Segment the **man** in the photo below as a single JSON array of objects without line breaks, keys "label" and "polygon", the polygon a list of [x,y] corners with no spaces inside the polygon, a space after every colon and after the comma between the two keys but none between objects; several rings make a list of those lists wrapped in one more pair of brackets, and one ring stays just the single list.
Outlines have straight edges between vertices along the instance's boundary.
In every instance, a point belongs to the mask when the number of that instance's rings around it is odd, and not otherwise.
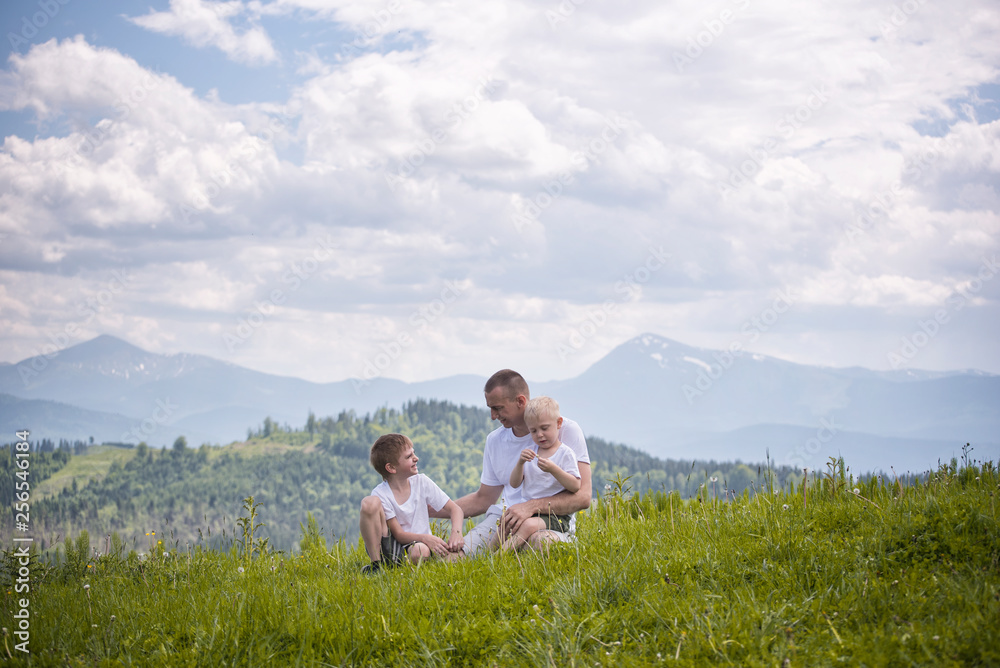
[{"label": "man", "polygon": [[[506,369],[496,372],[486,383],[484,393],[492,418],[503,425],[487,435],[480,489],[456,501],[466,518],[486,513],[486,517],[465,537],[464,551],[470,556],[481,549],[496,549],[501,537],[516,531],[524,521],[537,513],[574,516],[576,512],[589,508],[592,492],[590,460],[584,436],[578,424],[565,417],[558,438],[576,453],[581,482],[579,490],[573,493],[564,491],[549,497],[525,501],[521,495],[521,489],[510,487],[510,475],[523,449],[532,447],[533,442],[524,419],[524,411],[530,397],[527,383],[519,373]],[[539,531],[531,536],[528,544],[536,550],[551,542],[567,540],[575,527],[575,517],[568,534],[550,530]]]}]

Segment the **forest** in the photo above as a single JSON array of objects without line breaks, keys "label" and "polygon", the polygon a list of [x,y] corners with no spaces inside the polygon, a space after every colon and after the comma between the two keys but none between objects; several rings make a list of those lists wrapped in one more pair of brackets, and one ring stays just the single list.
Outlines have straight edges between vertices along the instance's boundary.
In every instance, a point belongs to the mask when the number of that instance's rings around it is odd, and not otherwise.
[{"label": "forest", "polygon": [[[57,545],[65,538],[83,530],[109,541],[111,533],[138,547],[153,530],[177,547],[196,544],[220,549],[232,544],[235,521],[244,498],[252,495],[260,505],[265,525],[261,532],[276,549],[294,550],[310,514],[328,539],[357,542],[358,503],[380,480],[368,461],[369,446],[382,433],[397,432],[409,435],[420,458],[420,468],[454,499],[478,488],[485,437],[494,427],[487,410],[420,398],[397,409],[383,408],[361,417],[352,412],[320,418],[309,412],[302,429],[278,424],[269,418],[248,432],[248,440],[221,447],[190,447],[182,436],[169,449],[153,449],[142,443],[131,450],[117,444],[118,454],[103,471],[85,478],[70,474],[101,448],[82,442],[32,443],[32,524],[43,548]],[[614,478],[630,478],[629,485],[637,494],[648,490],[677,492],[684,498],[727,499],[748,489],[758,489],[765,472],[760,466],[733,462],[659,459],[641,451],[591,435],[587,440],[593,467],[594,494],[599,497]],[[0,478],[0,498],[13,499],[13,462],[9,445],[0,450],[3,474]],[[772,468],[780,483],[802,473]]]}]

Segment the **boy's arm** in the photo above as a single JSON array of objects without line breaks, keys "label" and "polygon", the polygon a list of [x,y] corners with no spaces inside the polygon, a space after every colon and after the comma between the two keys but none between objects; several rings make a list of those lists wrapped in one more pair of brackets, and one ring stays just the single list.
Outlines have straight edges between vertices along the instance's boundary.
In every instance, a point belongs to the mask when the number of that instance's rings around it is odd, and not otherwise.
[{"label": "boy's arm", "polygon": [[447,556],[449,551],[447,543],[442,539],[432,534],[421,534],[405,531],[401,527],[396,517],[386,520],[389,530],[398,543],[405,545],[415,542],[420,542],[426,545],[435,553],[442,557]]},{"label": "boy's arm", "polygon": [[523,481],[523,472],[524,460],[519,459],[512,470],[509,481],[512,488],[520,487]]},{"label": "boy's arm", "polygon": [[[495,486],[489,486],[481,483],[479,489],[456,500],[456,504],[462,509],[465,517],[472,517],[484,514],[492,504],[496,503],[503,489],[503,485]],[[441,511],[431,512],[429,516],[446,520],[449,516],[442,507]]]},{"label": "boy's arm", "polygon": [[464,514],[462,510],[454,500],[449,500],[441,510],[450,513],[451,529],[450,537],[447,543],[448,549],[453,552],[457,552],[461,550],[464,545],[463,531]]},{"label": "boy's arm", "polygon": [[550,460],[539,459],[539,468],[546,472],[551,474],[567,491],[575,494],[581,488],[581,479],[567,472]]},{"label": "boy's arm", "polygon": [[514,488],[520,487],[524,479],[523,473],[525,464],[537,458],[536,452],[528,448],[524,448],[521,453],[511,473],[509,481],[510,486]]}]

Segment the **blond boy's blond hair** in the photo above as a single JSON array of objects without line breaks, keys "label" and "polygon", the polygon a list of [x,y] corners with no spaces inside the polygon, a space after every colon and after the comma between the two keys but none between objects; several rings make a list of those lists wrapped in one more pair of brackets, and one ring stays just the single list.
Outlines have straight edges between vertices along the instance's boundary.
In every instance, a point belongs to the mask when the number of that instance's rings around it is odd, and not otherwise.
[{"label": "blond boy's blond hair", "polygon": [[539,421],[546,417],[556,420],[560,417],[560,408],[558,402],[550,397],[544,396],[530,399],[525,407],[524,416],[525,421],[531,420],[535,422]]}]

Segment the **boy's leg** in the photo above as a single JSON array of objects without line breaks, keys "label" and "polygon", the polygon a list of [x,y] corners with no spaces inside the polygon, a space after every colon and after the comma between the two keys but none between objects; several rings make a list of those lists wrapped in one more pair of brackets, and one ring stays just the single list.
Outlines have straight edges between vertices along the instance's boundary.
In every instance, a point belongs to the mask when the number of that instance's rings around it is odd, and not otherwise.
[{"label": "boy's leg", "polygon": [[569,533],[573,527],[572,516],[559,516],[553,515],[546,517],[541,517],[544,527],[529,537],[528,541],[528,545],[531,549],[539,551],[556,542],[567,542],[572,540]]},{"label": "boy's leg", "polygon": [[528,538],[528,546],[532,549],[538,551],[553,543],[560,542],[568,542],[567,534],[544,528]]},{"label": "boy's leg", "polygon": [[538,517],[533,517],[525,520],[518,529],[505,543],[505,547],[512,547],[519,550],[524,548],[529,542],[532,537],[538,532],[547,529],[543,519]]},{"label": "boy's leg", "polygon": [[410,560],[414,565],[418,565],[422,561],[431,557],[431,551],[429,547],[423,543],[419,542],[414,542],[408,546],[406,553]]},{"label": "boy's leg", "polygon": [[369,496],[362,500],[361,507],[360,530],[367,554],[373,562],[379,562],[381,558],[381,537],[388,535],[388,528],[383,508],[380,499],[374,496]]}]

